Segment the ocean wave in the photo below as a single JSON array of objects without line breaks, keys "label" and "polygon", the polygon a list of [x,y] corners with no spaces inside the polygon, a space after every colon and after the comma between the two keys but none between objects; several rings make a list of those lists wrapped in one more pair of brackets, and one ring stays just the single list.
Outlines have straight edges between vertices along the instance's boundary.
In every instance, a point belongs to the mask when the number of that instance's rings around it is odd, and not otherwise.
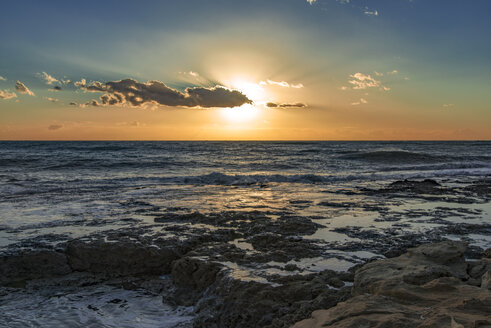
[{"label": "ocean wave", "polygon": [[160,182],[183,184],[208,185],[248,185],[274,183],[291,183],[318,184],[339,183],[357,181],[390,181],[399,179],[414,178],[446,177],[471,176],[487,176],[491,175],[491,167],[479,167],[479,168],[445,169],[426,171],[410,172],[368,172],[360,173],[328,175],[308,174],[294,174],[290,175],[276,174],[227,174],[216,172],[204,175],[180,177],[171,177],[160,179]]},{"label": "ocean wave", "polygon": [[444,156],[432,155],[425,153],[414,152],[399,150],[374,150],[376,151],[360,152],[338,156],[341,158],[349,160],[354,160],[374,162],[387,163],[406,163],[410,162],[413,163],[417,162],[419,163],[438,162],[448,159]]},{"label": "ocean wave", "polygon": [[377,170],[386,172],[391,171],[426,171],[449,170],[454,170],[477,169],[491,169],[491,162],[473,161],[475,162],[460,162],[438,163],[434,163],[430,164],[426,163],[421,164],[415,163],[411,163],[407,165],[385,166]]},{"label": "ocean wave", "polygon": [[349,173],[332,175],[308,174],[231,174],[216,172],[207,174],[191,176],[166,176],[162,177],[152,176],[110,177],[92,180],[92,178],[57,181],[52,176],[50,181],[40,181],[34,185],[30,182],[5,183],[0,186],[0,200],[12,197],[36,195],[46,197],[52,197],[49,195],[74,194],[78,195],[111,192],[117,192],[117,190],[127,190],[133,188],[141,188],[159,186],[237,186],[243,187],[273,184],[339,185],[347,183],[352,184],[370,182],[391,182],[406,179],[424,179],[431,178],[436,179],[469,177],[478,178],[491,177],[491,166],[482,168],[448,169],[425,171],[389,171]]}]

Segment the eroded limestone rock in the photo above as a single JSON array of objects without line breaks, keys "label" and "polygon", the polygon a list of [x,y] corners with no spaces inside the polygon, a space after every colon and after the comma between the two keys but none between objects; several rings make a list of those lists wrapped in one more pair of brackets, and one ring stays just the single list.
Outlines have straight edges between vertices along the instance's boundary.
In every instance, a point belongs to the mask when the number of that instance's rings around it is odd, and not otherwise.
[{"label": "eroded limestone rock", "polygon": [[[329,309],[314,312],[311,318],[299,322],[292,327],[297,328],[307,328],[322,327],[347,328],[364,327],[368,328],[389,327],[401,328],[410,327],[491,327],[491,293],[489,289],[490,268],[485,260],[481,263],[470,265],[464,261],[465,244],[447,241],[442,243],[422,245],[398,257],[369,263],[357,270],[352,293],[354,297]],[[480,281],[483,288],[467,283],[482,273]]]}]

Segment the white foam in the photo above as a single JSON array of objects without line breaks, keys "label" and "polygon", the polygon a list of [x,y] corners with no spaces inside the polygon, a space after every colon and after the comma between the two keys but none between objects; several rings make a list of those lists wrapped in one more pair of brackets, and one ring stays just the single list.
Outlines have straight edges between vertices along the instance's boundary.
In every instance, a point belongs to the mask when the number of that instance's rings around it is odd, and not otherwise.
[{"label": "white foam", "polygon": [[125,328],[170,328],[191,322],[193,309],[181,307],[174,308],[163,303],[160,295],[149,294],[142,291],[129,291],[109,286],[99,285],[73,289],[62,288],[56,289],[44,289],[40,291],[23,291],[11,292],[0,297],[0,326],[12,328],[37,327],[62,327]]}]

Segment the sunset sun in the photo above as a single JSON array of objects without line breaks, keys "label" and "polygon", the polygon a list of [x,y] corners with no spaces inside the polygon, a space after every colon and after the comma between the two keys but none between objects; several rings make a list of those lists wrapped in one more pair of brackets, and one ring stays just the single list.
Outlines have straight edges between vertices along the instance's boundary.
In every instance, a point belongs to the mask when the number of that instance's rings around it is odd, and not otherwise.
[{"label": "sunset sun", "polygon": [[255,105],[246,104],[239,107],[231,108],[227,108],[221,109],[221,113],[226,120],[232,123],[247,123],[253,120],[259,116],[260,110]]},{"label": "sunset sun", "polygon": [[238,79],[233,79],[231,82],[231,86],[235,89],[239,90],[254,102],[264,101],[265,100],[266,94],[264,88],[260,85],[259,84],[236,78]]}]

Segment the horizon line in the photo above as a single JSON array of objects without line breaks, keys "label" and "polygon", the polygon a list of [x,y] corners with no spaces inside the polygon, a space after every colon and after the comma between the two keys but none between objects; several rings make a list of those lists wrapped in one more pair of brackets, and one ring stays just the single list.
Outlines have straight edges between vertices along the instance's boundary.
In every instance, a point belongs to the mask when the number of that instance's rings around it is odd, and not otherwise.
[{"label": "horizon line", "polygon": [[490,142],[491,139],[372,139],[296,139],[227,139],[202,139],[198,140],[186,139],[147,139],[149,140],[141,139],[0,139],[0,142]]}]

